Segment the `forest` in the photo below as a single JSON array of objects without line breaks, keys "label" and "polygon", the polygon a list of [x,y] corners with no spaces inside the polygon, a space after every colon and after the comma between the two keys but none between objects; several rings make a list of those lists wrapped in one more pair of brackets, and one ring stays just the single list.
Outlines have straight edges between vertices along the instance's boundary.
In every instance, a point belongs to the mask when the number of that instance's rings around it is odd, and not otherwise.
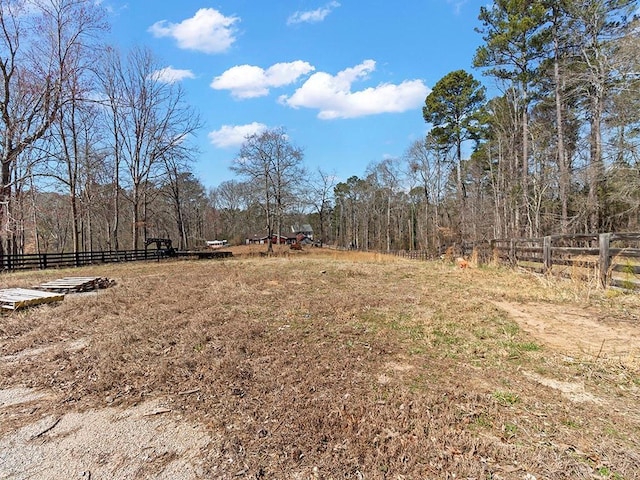
[{"label": "forest", "polygon": [[426,137],[408,145],[401,158],[385,158],[344,180],[332,172],[306,168],[303,150],[283,127],[247,137],[231,165],[236,177],[208,190],[192,171],[199,154],[191,139],[203,125],[179,84],[161,79],[162,63],[149,48],[135,47],[125,53],[99,41],[108,24],[99,3],[86,0],[0,0],[0,183],[0,254],[138,249],[148,237],[172,238],[179,249],[200,248],[206,240],[221,239],[237,244],[255,232],[287,232],[292,224],[311,223],[318,241],[339,246],[371,250],[433,250],[454,242],[561,234],[640,230],[640,161],[638,149],[640,118],[640,31],[637,2],[628,0],[499,0],[480,8],[478,33],[483,42],[469,61],[480,78],[462,69],[448,73],[434,85],[416,119],[430,128]]}]

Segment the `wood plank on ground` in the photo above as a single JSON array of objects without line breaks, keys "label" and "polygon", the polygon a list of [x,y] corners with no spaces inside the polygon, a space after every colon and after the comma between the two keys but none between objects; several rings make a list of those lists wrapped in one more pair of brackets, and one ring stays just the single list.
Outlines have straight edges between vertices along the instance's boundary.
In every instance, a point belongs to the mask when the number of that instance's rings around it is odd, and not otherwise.
[{"label": "wood plank on ground", "polygon": [[10,288],[8,289],[0,289],[0,308],[4,309],[13,310],[46,303],[50,303],[64,300],[64,295],[59,293],[45,292],[37,290],[18,288]]},{"label": "wood plank on ground", "polygon": [[76,292],[81,292],[93,290],[101,288],[107,288],[113,284],[112,280],[102,277],[67,277],[43,283],[34,287],[40,290],[53,291],[65,293]]}]

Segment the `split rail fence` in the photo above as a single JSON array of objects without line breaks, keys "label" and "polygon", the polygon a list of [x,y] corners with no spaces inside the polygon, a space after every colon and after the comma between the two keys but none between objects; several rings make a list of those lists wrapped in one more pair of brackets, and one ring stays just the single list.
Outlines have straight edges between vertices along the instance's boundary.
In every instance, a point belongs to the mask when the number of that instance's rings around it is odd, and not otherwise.
[{"label": "split rail fence", "polygon": [[632,290],[640,290],[640,233],[603,233],[590,235],[559,235],[531,238],[498,239],[490,241],[490,247],[495,261],[509,263],[513,266],[531,269],[541,272],[588,280],[596,280],[603,287],[612,286]]},{"label": "split rail fence", "polygon": [[[603,234],[563,235],[556,235],[534,238],[497,239],[476,244],[464,243],[449,247],[452,258],[462,256],[468,259],[475,257],[479,263],[485,264],[492,261],[543,273],[596,282],[603,287],[615,287],[631,290],[640,290],[640,233],[601,233]],[[439,258],[443,252],[409,251],[390,252],[397,256],[417,260],[431,260]]]}]

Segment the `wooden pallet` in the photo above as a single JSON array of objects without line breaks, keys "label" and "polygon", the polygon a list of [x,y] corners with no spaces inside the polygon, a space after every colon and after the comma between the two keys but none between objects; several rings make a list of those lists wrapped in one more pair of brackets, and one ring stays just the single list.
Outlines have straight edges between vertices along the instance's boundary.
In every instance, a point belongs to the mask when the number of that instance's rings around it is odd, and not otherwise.
[{"label": "wooden pallet", "polygon": [[64,294],[45,292],[37,290],[18,288],[10,288],[8,289],[0,289],[0,308],[10,310],[16,310],[27,307],[46,303],[50,303],[64,300]]},{"label": "wooden pallet", "polygon": [[63,293],[76,293],[89,291],[102,288],[107,288],[113,284],[112,280],[102,277],[65,277],[65,278],[54,280],[33,287],[39,290],[51,291]]}]

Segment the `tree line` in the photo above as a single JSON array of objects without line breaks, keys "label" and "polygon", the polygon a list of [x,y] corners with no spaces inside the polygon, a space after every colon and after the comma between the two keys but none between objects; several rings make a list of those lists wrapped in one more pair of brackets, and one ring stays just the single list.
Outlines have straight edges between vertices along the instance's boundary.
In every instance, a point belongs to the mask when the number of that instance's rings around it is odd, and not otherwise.
[{"label": "tree line", "polygon": [[463,69],[450,72],[435,84],[416,120],[429,126],[428,135],[408,145],[403,156],[374,162],[363,173],[343,180],[324,170],[308,171],[302,151],[281,127],[248,136],[233,162],[232,171],[238,176],[207,191],[190,169],[198,154],[190,140],[202,124],[178,84],[162,78],[162,66],[152,52],[141,46],[124,53],[99,41],[101,33],[108,28],[99,2],[80,0],[0,0],[0,127],[1,143],[0,254],[25,252],[136,249],[149,237],[171,237],[181,249],[204,244],[205,239],[223,238],[238,244],[252,233],[288,233],[292,224],[311,223],[318,239],[345,247],[386,250],[435,249],[452,242],[566,233],[638,230],[640,203],[640,166],[637,147],[640,122],[639,24],[635,0],[498,0],[480,9],[478,33],[484,41],[470,61],[484,74],[493,96],[480,81]]},{"label": "tree line", "polygon": [[[383,250],[414,249],[434,250],[453,242],[478,242],[494,238],[537,237],[552,234],[586,233],[638,230],[640,215],[640,168],[637,137],[640,132],[640,22],[637,17],[638,2],[625,0],[498,0],[480,10],[478,31],[484,40],[471,61],[490,81],[497,94],[488,99],[487,89],[471,74],[463,70],[452,71],[436,83],[425,101],[421,117],[431,127],[427,135],[408,146],[403,157],[372,162],[365,173],[334,184],[331,198],[322,195],[330,177],[321,172],[305,189],[313,198],[307,203],[313,206],[312,224],[322,231],[322,239],[346,247]],[[222,211],[232,212],[235,206],[222,204]],[[221,193],[233,185],[221,185]]]},{"label": "tree line", "polygon": [[207,214],[206,191],[189,168],[196,152],[190,143],[192,134],[200,127],[198,115],[187,103],[181,87],[161,77],[163,68],[149,49],[139,46],[125,53],[100,41],[108,26],[100,2],[80,0],[0,0],[0,133],[1,137],[0,212],[0,255],[28,252],[138,249],[151,230],[176,234],[183,248],[193,234],[202,236]]},{"label": "tree line", "polygon": [[[499,94],[489,99],[481,83],[465,70],[452,71],[435,84],[423,107],[423,117],[432,127],[426,137],[410,146],[398,169],[405,175],[402,183],[383,161],[362,179],[351,179],[340,186],[335,205],[347,211],[339,213],[346,241],[376,248],[433,248],[455,241],[480,241],[493,238],[532,237],[556,234],[638,230],[640,202],[640,177],[638,143],[640,112],[639,25],[637,2],[626,0],[495,0],[492,5],[480,9],[478,30],[484,42],[476,51],[472,64],[492,80]],[[381,187],[376,197],[370,192]]]}]

